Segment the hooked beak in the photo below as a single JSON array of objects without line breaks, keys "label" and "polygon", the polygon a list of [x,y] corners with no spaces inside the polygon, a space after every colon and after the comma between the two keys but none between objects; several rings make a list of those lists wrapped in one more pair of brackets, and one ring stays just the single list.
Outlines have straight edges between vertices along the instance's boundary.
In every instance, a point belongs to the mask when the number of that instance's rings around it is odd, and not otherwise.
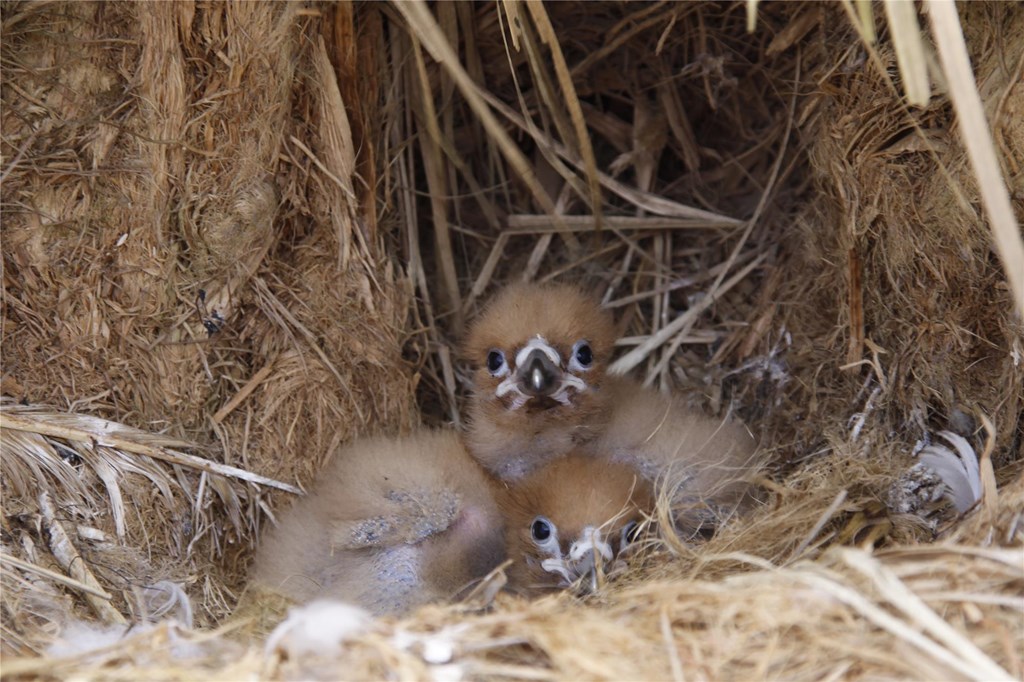
[{"label": "hooked beak", "polygon": [[541,349],[533,349],[527,356],[518,373],[518,379],[522,392],[532,397],[541,397],[551,395],[560,385],[561,371]]},{"label": "hooked beak", "polygon": [[515,358],[515,369],[513,373],[507,374],[495,390],[495,397],[500,399],[511,394],[511,399],[506,406],[511,410],[518,410],[529,402],[535,409],[546,409],[559,405],[568,406],[572,405],[572,399],[569,394],[570,389],[579,392],[587,390],[588,386],[580,377],[576,376],[570,371],[563,371],[561,355],[542,337],[538,334],[517,351]]},{"label": "hooked beak", "polygon": [[569,560],[572,566],[572,572],[577,576],[579,586],[585,590],[589,588],[590,593],[596,594],[603,585],[605,573],[605,564],[613,559],[612,547],[602,539],[600,530],[589,527],[584,529],[583,535],[571,548],[569,554]]},{"label": "hooked beak", "polygon": [[596,594],[603,583],[604,571],[603,559],[596,548],[590,550],[585,554],[583,559],[576,567],[576,572],[580,579],[579,586],[586,592],[588,587],[591,594]]}]

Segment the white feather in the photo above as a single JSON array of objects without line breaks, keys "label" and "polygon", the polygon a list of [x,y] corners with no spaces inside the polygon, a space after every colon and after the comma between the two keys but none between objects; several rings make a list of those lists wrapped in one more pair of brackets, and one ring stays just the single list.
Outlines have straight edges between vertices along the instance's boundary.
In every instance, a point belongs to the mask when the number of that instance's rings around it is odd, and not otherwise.
[{"label": "white feather", "polygon": [[193,625],[193,611],[189,597],[182,586],[171,581],[164,580],[142,588],[142,595],[147,609],[146,618],[153,622],[165,619],[174,609],[173,618],[186,629],[191,629]]},{"label": "white feather", "polygon": [[971,508],[981,497],[982,491],[979,462],[973,447],[963,437],[949,431],[942,431],[938,435],[951,444],[955,451],[942,444],[934,443],[923,448],[918,455],[920,461],[938,474],[946,487],[947,495],[952,501],[958,512],[964,512]]},{"label": "white feather", "polygon": [[461,666],[453,662],[457,655],[459,638],[472,627],[468,622],[444,627],[436,633],[418,633],[399,628],[395,630],[392,640],[397,648],[419,654],[424,661],[431,665],[431,678],[436,679],[454,680],[462,678]]},{"label": "white feather", "polygon": [[317,600],[303,606],[291,609],[287,618],[275,628],[266,641],[265,650],[268,654],[278,650],[284,651],[291,658],[320,654],[329,654],[337,649],[347,640],[368,630],[374,621],[370,613],[354,605],[332,600]]},{"label": "white feather", "polygon": [[203,655],[203,650],[198,644],[188,641],[182,634],[186,631],[173,620],[165,620],[158,623],[142,623],[135,625],[107,625],[100,623],[73,619],[63,625],[60,635],[47,649],[48,654],[56,658],[83,657],[95,652],[105,651],[120,644],[123,640],[132,639],[142,642],[158,639],[163,647],[168,647],[172,657],[181,660],[194,659]]},{"label": "white feather", "polygon": [[980,475],[980,464],[975,450],[966,439],[955,433],[947,431],[943,431],[938,434],[955,447],[964,466],[973,496],[974,501],[980,500],[982,493],[982,485]]},{"label": "white feather", "polygon": [[64,625],[58,639],[51,643],[47,650],[48,655],[58,658],[64,658],[74,656],[80,656],[101,649],[105,649],[118,643],[124,638],[129,629],[128,625],[111,625],[74,619]]}]

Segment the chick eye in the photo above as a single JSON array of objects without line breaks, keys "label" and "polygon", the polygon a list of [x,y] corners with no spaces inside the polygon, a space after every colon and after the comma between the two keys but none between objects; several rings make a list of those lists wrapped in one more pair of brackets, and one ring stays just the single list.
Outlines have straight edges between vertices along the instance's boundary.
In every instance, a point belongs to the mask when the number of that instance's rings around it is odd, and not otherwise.
[{"label": "chick eye", "polygon": [[625,547],[635,542],[639,538],[641,529],[639,524],[635,521],[631,521],[622,529],[622,541],[621,546]]},{"label": "chick eye", "polygon": [[575,370],[587,370],[592,366],[594,358],[592,349],[589,343],[585,340],[581,340],[576,342],[573,347],[569,367]]},{"label": "chick eye", "polygon": [[486,366],[491,375],[496,376],[501,376],[507,373],[508,369],[504,353],[499,350],[496,349],[489,351],[486,360]]},{"label": "chick eye", "polygon": [[551,526],[549,521],[541,517],[534,520],[533,524],[531,526],[531,532],[533,539],[539,542],[543,542],[551,536]]},{"label": "chick eye", "polygon": [[557,526],[544,516],[537,516],[531,524],[530,529],[531,535],[534,543],[539,550],[550,557],[561,558],[561,551],[559,545]]}]

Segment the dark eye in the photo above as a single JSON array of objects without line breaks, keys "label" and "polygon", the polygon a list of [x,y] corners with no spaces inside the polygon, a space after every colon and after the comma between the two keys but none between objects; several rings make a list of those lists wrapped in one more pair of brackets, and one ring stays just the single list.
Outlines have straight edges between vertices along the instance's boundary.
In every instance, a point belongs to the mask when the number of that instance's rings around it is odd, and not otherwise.
[{"label": "dark eye", "polygon": [[641,529],[639,524],[635,521],[631,521],[622,529],[622,546],[624,547],[635,542],[639,538]]},{"label": "dark eye", "polygon": [[543,518],[536,518],[531,527],[531,531],[533,539],[539,542],[545,542],[551,535],[551,527],[550,522]]},{"label": "dark eye", "polygon": [[493,375],[497,376],[507,369],[506,364],[505,356],[503,352],[499,350],[491,350],[487,356],[486,363],[488,371]]},{"label": "dark eye", "polygon": [[590,368],[593,363],[593,354],[591,346],[587,341],[582,340],[573,345],[570,367],[572,369],[586,370]]}]

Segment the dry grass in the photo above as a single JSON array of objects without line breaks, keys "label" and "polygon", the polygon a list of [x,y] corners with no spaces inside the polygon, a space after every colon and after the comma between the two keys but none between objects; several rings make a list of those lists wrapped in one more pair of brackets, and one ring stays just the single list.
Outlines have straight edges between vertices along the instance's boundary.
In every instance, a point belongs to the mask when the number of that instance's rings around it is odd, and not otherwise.
[{"label": "dry grass", "polygon": [[[356,197],[356,149],[323,44],[311,40],[325,18],[292,5],[223,5],[202,9],[186,4],[8,3],[3,6],[3,212],[3,393],[34,405],[107,419],[137,430],[199,445],[205,459],[295,485],[308,481],[334,446],[362,432],[402,428],[413,421],[412,375],[402,358],[410,291],[384,249],[385,230],[367,221]],[[138,510],[124,522],[135,526],[131,544],[162,563],[159,577],[190,584],[201,599],[200,619],[211,624],[230,611],[245,570],[243,562],[272,503],[262,485],[250,486],[177,461],[146,469],[161,493],[126,493]],[[77,513],[118,514],[120,502],[99,495],[76,507]],[[42,429],[42,417],[33,448],[59,454],[69,439]],[[13,497],[6,485],[5,513],[32,513],[36,495]],[[59,508],[79,501],[72,484],[53,491]],[[129,477],[124,484],[133,489],[143,481]]]},{"label": "dry grass", "polygon": [[[648,557],[649,566],[600,596],[583,602],[563,593],[532,602],[501,594],[487,609],[452,606],[425,607],[407,619],[375,621],[349,634],[341,645],[322,647],[317,656],[286,657],[276,649],[264,650],[259,642],[241,644],[219,633],[188,632],[167,623],[133,632],[113,646],[88,654],[5,661],[5,673],[61,678],[72,673],[87,678],[126,678],[140,674],[157,679],[260,677],[290,679],[378,679],[386,675],[406,679],[653,679],[782,677],[803,680],[859,678],[936,679],[954,675],[968,679],[1018,679],[1024,669],[1022,628],[1024,576],[1020,509],[1024,499],[1024,480],[1004,488],[997,511],[1015,510],[1013,525],[977,524],[986,534],[1010,532],[1015,548],[987,544],[982,534],[877,551],[834,546],[814,558],[774,563],[717,546],[700,553],[699,570],[684,558]],[[744,570],[709,571],[716,563],[746,563]],[[975,524],[987,511],[979,509],[969,521]]]},{"label": "dry grass", "polygon": [[[976,3],[959,8],[975,86],[948,60],[959,39],[947,13],[922,18],[895,3],[789,3],[524,3],[508,0],[497,5],[402,3],[302,7],[296,4],[4,3],[2,9],[3,408],[2,640],[5,676],[164,678],[710,678],[1021,677],[1024,623],[1021,449],[1024,444],[1024,340],[1017,269],[1024,180],[1024,10],[1009,3]],[[630,578],[587,603],[562,595],[531,603],[500,594],[492,605],[428,607],[402,621],[377,621],[321,660],[278,658],[244,621],[228,622],[258,530],[339,444],[361,433],[402,430],[416,421],[460,424],[468,374],[455,351],[463,324],[494,289],[517,278],[577,280],[596,290],[621,319],[619,367],[718,416],[736,410],[775,455],[765,512],[737,521],[705,545],[666,536]],[[981,506],[960,521],[907,474],[912,449],[945,429],[971,440],[989,477]],[[186,589],[200,630],[161,624],[113,631],[100,652],[40,655],[70,616],[92,623],[146,620],[165,609],[146,588],[162,582]],[[64,637],[99,642],[98,627]]]}]

